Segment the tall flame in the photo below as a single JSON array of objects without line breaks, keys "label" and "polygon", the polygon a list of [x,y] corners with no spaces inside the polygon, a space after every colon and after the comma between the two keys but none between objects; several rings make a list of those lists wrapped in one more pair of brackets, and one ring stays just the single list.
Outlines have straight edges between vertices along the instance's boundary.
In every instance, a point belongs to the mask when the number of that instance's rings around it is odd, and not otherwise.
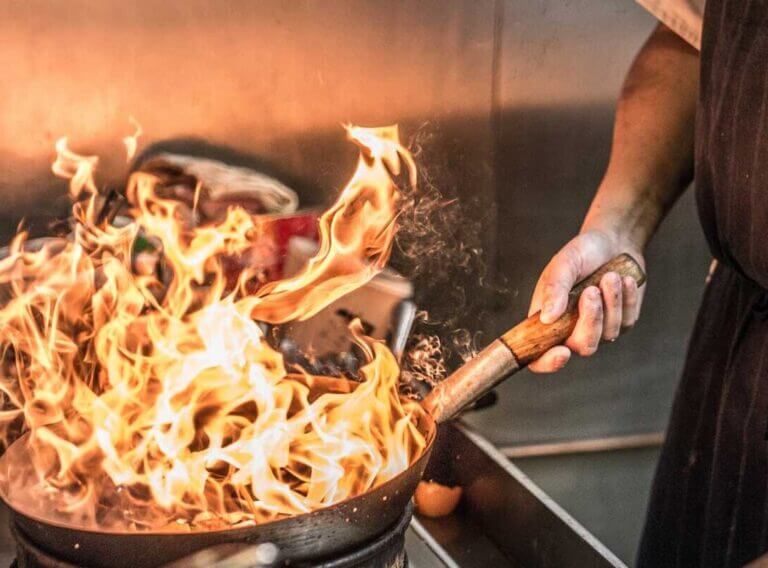
[{"label": "tall flame", "polygon": [[[118,228],[99,218],[94,173],[98,159],[73,153],[61,139],[53,172],[68,179],[77,223],[73,240],[29,251],[22,233],[14,240],[9,257],[0,262],[0,284],[6,300],[0,311],[0,339],[4,352],[0,387],[6,402],[1,421],[23,418],[30,461],[2,478],[5,495],[25,510],[81,527],[155,529],[174,523],[199,528],[255,522],[307,512],[365,492],[404,471],[421,453],[426,442],[415,425],[421,408],[398,395],[399,365],[383,342],[364,336],[358,323],[349,329],[369,361],[360,369],[364,381],[347,392],[322,392],[322,380],[299,369],[287,369],[280,353],[270,347],[258,322],[280,323],[308,318],[374,276],[387,263],[396,229],[398,193],[394,177],[403,173],[415,185],[416,171],[412,156],[399,144],[397,127],[368,129],[350,126],[346,132],[361,151],[356,170],[334,205],[320,218],[320,250],[302,273],[252,290],[252,270],[243,272],[234,288],[225,275],[222,259],[247,252],[263,236],[264,220],[234,206],[220,223],[194,227],[184,220],[177,202],[158,196],[158,179],[145,173],[132,173],[127,185],[131,222]],[[157,244],[166,265],[164,280],[132,270],[134,247],[140,234]],[[127,149],[134,151],[138,129]]]},{"label": "tall flame", "polygon": [[130,121],[134,127],[134,133],[123,138],[123,143],[126,148],[127,161],[130,161],[135,156],[138,146],[138,139],[143,134],[143,130],[140,124],[131,116]]}]

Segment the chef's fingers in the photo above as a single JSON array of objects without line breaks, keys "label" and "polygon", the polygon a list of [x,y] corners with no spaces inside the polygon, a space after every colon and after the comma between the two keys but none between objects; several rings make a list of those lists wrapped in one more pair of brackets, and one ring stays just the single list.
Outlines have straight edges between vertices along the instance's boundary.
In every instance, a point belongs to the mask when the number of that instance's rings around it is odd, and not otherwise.
[{"label": "chef's fingers", "polygon": [[603,311],[603,304],[599,288],[595,286],[589,286],[582,294],[579,300],[579,317],[573,332],[564,345],[581,356],[590,356],[596,352],[602,335],[604,318]]},{"label": "chef's fingers", "polygon": [[533,296],[530,313],[541,309],[542,313],[540,317],[541,322],[545,324],[553,323],[563,314],[567,305],[569,292],[576,283],[593,272],[613,256],[610,241],[601,233],[593,231],[578,235],[562,248],[552,259],[542,273]]},{"label": "chef's fingers", "polygon": [[577,247],[570,245],[565,245],[552,259],[542,273],[532,304],[533,311],[541,309],[540,319],[542,323],[549,324],[557,320],[566,309],[569,292],[580,277],[582,262],[580,253]]},{"label": "chef's fingers", "polygon": [[529,364],[528,368],[535,373],[553,373],[560,370],[566,365],[570,358],[572,352],[567,347],[560,345],[552,348],[547,351],[537,360]]},{"label": "chef's fingers", "polygon": [[622,290],[623,284],[622,279],[616,272],[609,272],[602,277],[599,284],[602,295],[604,307],[604,318],[602,334],[602,338],[607,341],[614,341],[619,335],[623,320],[623,295]]},{"label": "chef's fingers", "polygon": [[639,312],[642,296],[641,292],[638,288],[637,283],[632,277],[624,277],[622,281],[622,327],[628,328],[633,326],[636,322],[639,316]]}]

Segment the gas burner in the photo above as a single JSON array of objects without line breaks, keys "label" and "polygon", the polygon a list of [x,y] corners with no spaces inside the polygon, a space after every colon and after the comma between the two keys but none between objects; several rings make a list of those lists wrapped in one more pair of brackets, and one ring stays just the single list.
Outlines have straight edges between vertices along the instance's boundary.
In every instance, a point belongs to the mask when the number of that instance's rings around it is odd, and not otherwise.
[{"label": "gas burner", "polygon": [[297,565],[303,567],[315,566],[323,568],[405,568],[409,565],[405,545],[405,533],[409,526],[413,512],[413,506],[409,504],[406,510],[397,523],[373,541],[351,552],[317,563]]},{"label": "gas burner", "polygon": [[[412,518],[413,508],[411,504],[395,524],[374,540],[354,550],[333,557],[310,562],[284,564],[299,568],[405,568],[409,565],[405,548],[405,535]],[[221,568],[233,566],[233,558],[237,557],[236,566],[244,568],[251,568],[282,565],[279,561],[273,564],[262,564],[258,558],[258,546],[245,544],[241,545],[232,544],[225,548],[219,547],[215,550],[204,550],[166,566],[170,568],[192,567]],[[15,543],[17,556],[10,568],[83,568],[53,556],[35,545],[16,524],[12,524],[11,530]]]},{"label": "gas burner", "polygon": [[38,548],[31,542],[12,523],[11,532],[14,540],[16,552],[16,558],[12,563],[10,568],[78,568],[76,565],[54,558]]}]

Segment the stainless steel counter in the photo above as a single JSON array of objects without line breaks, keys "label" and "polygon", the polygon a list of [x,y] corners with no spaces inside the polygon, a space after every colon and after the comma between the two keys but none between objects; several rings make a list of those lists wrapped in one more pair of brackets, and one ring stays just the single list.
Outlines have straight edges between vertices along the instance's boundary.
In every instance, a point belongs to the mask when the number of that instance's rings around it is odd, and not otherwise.
[{"label": "stainless steel counter", "polygon": [[465,425],[458,423],[441,427],[427,475],[449,480],[463,487],[462,503],[451,516],[438,519],[416,518],[410,527],[406,546],[414,568],[437,566],[460,566],[464,568],[487,568],[495,566],[595,568],[625,566],[618,558],[485,439]]}]

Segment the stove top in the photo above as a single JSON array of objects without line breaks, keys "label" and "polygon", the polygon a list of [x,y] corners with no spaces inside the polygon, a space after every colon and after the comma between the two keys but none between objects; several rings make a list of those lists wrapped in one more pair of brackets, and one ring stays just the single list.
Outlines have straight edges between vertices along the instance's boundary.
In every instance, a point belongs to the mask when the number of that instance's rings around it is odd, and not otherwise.
[{"label": "stove top", "polygon": [[[458,568],[462,566],[434,539],[417,519],[413,519],[405,534],[405,551],[409,568]],[[17,568],[18,564],[14,555],[16,550],[7,550],[4,545],[0,559],[0,566]],[[59,568],[65,565],[59,562]],[[3,545],[7,544],[3,541]]]}]

